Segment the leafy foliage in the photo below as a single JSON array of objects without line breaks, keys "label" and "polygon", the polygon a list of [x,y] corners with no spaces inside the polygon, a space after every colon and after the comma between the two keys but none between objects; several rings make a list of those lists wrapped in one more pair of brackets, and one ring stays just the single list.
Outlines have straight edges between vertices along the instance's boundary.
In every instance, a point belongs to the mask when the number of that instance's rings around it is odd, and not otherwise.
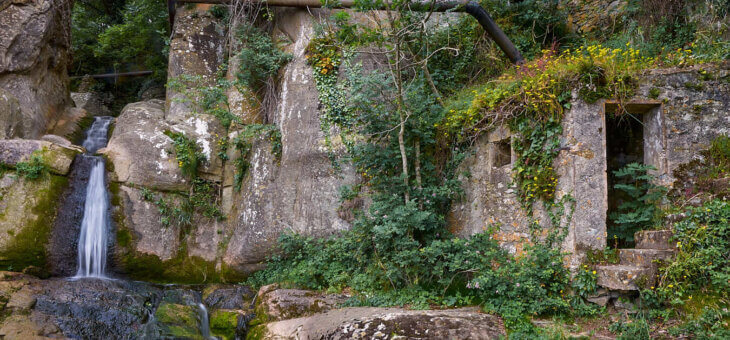
[{"label": "leafy foliage", "polygon": [[252,147],[252,139],[259,137],[266,138],[271,145],[271,151],[277,163],[280,161],[282,149],[281,138],[281,132],[275,125],[263,124],[251,124],[245,126],[231,142],[239,153],[239,157],[234,160],[235,173],[234,176],[234,187],[236,191],[240,191],[243,180],[250,165],[247,160],[250,151]]},{"label": "leafy foliage", "polygon": [[167,7],[163,1],[151,0],[82,0],[74,2],[71,21],[71,33],[73,58],[69,70],[72,75],[78,75],[146,70],[154,71],[150,78],[139,78],[128,80],[120,84],[100,83],[96,90],[110,91],[114,93],[117,105],[124,105],[128,102],[137,100],[138,93],[152,86],[165,83],[167,75],[167,59],[170,31]]},{"label": "leafy foliage", "polygon": [[201,151],[197,143],[193,140],[187,137],[184,133],[180,132],[165,131],[165,134],[173,140],[173,145],[175,149],[175,155],[179,166],[183,174],[184,175],[191,179],[196,179],[199,166],[207,162],[207,157]]},{"label": "leafy foliage", "polygon": [[635,232],[640,230],[649,229],[659,222],[661,211],[659,205],[667,190],[665,187],[654,184],[655,177],[647,172],[654,169],[653,167],[637,163],[631,163],[613,173],[620,182],[615,184],[614,188],[623,192],[628,197],[618,207],[617,211],[610,214],[612,225],[608,230],[613,234],[608,237],[616,237],[626,242],[633,242]]},{"label": "leafy foliage", "polygon": [[272,39],[259,29],[247,24],[243,24],[239,29],[237,36],[242,47],[238,55],[239,68],[236,73],[237,79],[242,85],[253,88],[258,88],[264,85],[269,78],[276,74],[280,67],[289,61],[292,57],[291,55],[283,52],[274,46]]},{"label": "leafy foliage", "polygon": [[27,161],[17,162],[15,166],[16,171],[18,175],[28,180],[36,180],[41,178],[47,175],[49,170],[48,166],[45,162],[42,155],[35,150]]}]

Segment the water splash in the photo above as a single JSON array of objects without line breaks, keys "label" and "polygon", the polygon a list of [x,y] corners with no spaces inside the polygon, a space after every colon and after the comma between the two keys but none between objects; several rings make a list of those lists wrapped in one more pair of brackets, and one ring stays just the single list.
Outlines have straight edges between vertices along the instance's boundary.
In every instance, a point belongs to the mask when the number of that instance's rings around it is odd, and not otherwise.
[{"label": "water splash", "polygon": [[88,153],[82,157],[91,158],[93,163],[87,188],[84,212],[78,244],[78,269],[75,277],[90,277],[105,278],[105,271],[107,255],[107,241],[109,225],[108,206],[109,202],[105,182],[105,166],[104,161],[101,157],[91,155],[107,144],[107,133],[112,117],[96,117],[88,132],[83,144]]}]

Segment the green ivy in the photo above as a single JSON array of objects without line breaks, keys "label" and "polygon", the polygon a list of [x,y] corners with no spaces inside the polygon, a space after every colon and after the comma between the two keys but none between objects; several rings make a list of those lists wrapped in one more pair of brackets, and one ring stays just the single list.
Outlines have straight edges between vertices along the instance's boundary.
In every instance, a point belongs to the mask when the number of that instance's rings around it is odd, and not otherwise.
[{"label": "green ivy", "polygon": [[239,153],[239,157],[234,160],[234,166],[235,170],[234,177],[234,187],[236,191],[240,191],[244,178],[250,165],[247,159],[252,146],[252,142],[254,138],[259,137],[266,138],[271,145],[271,152],[277,164],[280,162],[282,150],[281,133],[276,125],[264,124],[251,124],[245,126],[232,141],[232,144]]}]

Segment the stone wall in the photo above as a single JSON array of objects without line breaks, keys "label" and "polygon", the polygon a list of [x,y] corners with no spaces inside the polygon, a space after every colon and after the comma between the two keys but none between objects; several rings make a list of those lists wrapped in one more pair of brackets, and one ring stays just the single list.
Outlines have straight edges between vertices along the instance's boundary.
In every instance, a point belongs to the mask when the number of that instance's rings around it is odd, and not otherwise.
[{"label": "stone wall", "polygon": [[[673,173],[679,166],[701,156],[699,151],[707,149],[714,137],[730,134],[730,62],[714,65],[702,65],[681,69],[655,70],[646,75],[641,81],[636,97],[622,104],[628,112],[642,119],[644,162],[657,168],[656,175],[659,183],[671,187],[674,183]],[[606,245],[606,221],[608,205],[606,138],[606,114],[616,110],[618,103],[614,101],[600,101],[594,104],[588,104],[578,99],[574,92],[571,109],[566,111],[563,121],[562,150],[553,164],[558,174],[557,198],[569,194],[575,198],[576,206],[563,249],[573,253],[568,262],[573,266],[580,264],[587,249],[603,249]],[[465,195],[463,201],[455,203],[449,217],[450,227],[457,235],[466,236],[483,231],[490,225],[500,226],[496,236],[508,250],[518,253],[529,236],[528,225],[531,221],[519,207],[515,189],[511,186],[510,165],[499,160],[499,148],[509,135],[508,131],[495,131],[480,139],[474,147],[473,154],[462,163],[461,169],[469,172],[472,177],[462,178]],[[546,217],[536,208],[538,218],[544,225]]]}]

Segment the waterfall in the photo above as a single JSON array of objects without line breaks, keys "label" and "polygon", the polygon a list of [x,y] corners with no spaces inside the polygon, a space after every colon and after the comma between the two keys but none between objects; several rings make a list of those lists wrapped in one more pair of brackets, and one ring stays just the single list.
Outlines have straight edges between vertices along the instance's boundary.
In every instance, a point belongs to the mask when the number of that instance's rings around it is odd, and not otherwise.
[{"label": "waterfall", "polygon": [[92,160],[92,168],[87,186],[84,212],[78,244],[78,268],[76,277],[95,277],[104,278],[107,254],[107,235],[109,227],[108,204],[108,196],[105,184],[105,164],[103,158],[92,155],[107,144],[107,131],[113,117],[96,117],[82,145],[87,149],[87,154],[81,156]]},{"label": "waterfall", "polygon": [[218,340],[217,338],[210,335],[210,329],[209,324],[208,313],[206,308],[204,304],[198,303],[197,305],[199,310],[200,320],[200,326],[199,326],[203,339],[208,340]]}]

